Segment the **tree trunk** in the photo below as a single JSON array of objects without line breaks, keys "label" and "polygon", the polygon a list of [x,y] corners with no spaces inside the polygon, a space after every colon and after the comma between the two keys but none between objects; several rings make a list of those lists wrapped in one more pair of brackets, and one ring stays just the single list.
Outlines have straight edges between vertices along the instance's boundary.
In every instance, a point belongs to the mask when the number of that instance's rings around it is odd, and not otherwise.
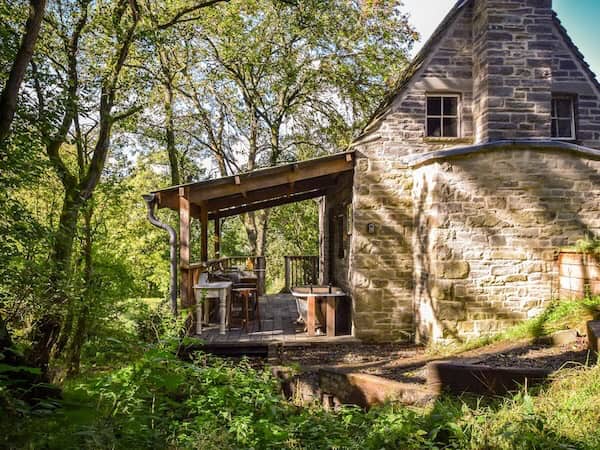
[{"label": "tree trunk", "polygon": [[240,217],[247,234],[251,254],[257,256],[264,256],[266,252],[266,243],[269,213],[269,209],[242,214]]},{"label": "tree trunk", "polygon": [[88,334],[88,330],[90,309],[90,303],[94,297],[93,288],[93,249],[92,228],[93,204],[89,203],[83,214],[84,222],[84,243],[83,247],[84,265],[84,283],[83,294],[80,305],[78,319],[70,339],[67,354],[67,376],[76,375],[79,371],[82,346],[85,341]]},{"label": "tree trunk", "polygon": [[4,142],[9,133],[16,109],[19,90],[24,78],[27,67],[31,60],[36,42],[39,34],[46,4],[46,0],[30,0],[30,7],[29,16],[25,25],[24,35],[0,98],[0,144]]},{"label": "tree trunk", "polygon": [[68,283],[70,278],[73,243],[77,228],[78,216],[82,201],[77,188],[72,187],[65,190],[65,196],[58,226],[50,259],[51,268],[50,287],[52,294],[46,313],[34,324],[32,338],[32,360],[39,367],[46,371],[52,350],[57,342],[61,328],[61,316],[59,311],[60,307],[66,304],[68,300]]},{"label": "tree trunk", "polygon": [[165,113],[165,127],[167,150],[171,172],[171,181],[172,185],[177,185],[181,184],[181,181],[179,167],[179,162],[175,142],[175,132],[173,108],[174,95],[172,85],[169,83],[165,83],[165,99],[164,103]]},{"label": "tree trunk", "polygon": [[6,323],[0,313],[0,353],[4,353],[4,350],[12,347],[12,340],[9,332],[7,328]]}]

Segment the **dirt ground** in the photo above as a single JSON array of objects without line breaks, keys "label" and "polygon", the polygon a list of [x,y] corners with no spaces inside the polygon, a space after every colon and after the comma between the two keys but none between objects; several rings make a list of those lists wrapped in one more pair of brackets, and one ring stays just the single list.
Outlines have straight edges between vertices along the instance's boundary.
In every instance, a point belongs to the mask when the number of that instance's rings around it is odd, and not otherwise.
[{"label": "dirt ground", "polygon": [[558,370],[562,368],[571,368],[581,366],[591,362],[591,358],[588,352],[586,339],[579,337],[576,343],[556,346],[542,345],[531,345],[491,355],[480,360],[474,363],[495,367],[512,367],[541,368],[553,370]]},{"label": "dirt ground", "polygon": [[306,368],[313,368],[326,366],[354,372],[367,373],[401,381],[422,384],[426,381],[425,365],[429,362],[440,359],[458,361],[471,364],[478,364],[496,367],[515,367],[542,368],[556,370],[567,367],[577,367],[593,362],[588,352],[585,338],[579,338],[575,343],[557,346],[538,344],[525,340],[516,342],[493,344],[449,357],[441,358],[427,354],[423,347],[398,344],[375,345],[371,344],[320,345],[282,348],[276,360],[277,364],[296,364]]}]

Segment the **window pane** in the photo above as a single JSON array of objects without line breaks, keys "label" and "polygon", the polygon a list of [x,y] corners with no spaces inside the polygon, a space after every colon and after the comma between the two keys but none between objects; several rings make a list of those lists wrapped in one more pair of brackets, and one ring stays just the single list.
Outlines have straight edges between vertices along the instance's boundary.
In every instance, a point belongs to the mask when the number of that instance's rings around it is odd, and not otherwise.
[{"label": "window pane", "polygon": [[556,113],[555,117],[564,118],[571,118],[571,100],[569,99],[556,99]]},{"label": "window pane", "polygon": [[552,119],[551,130],[551,137],[559,137],[558,134],[558,120],[556,119]]},{"label": "window pane", "polygon": [[556,117],[556,99],[552,99],[551,104],[551,117]]},{"label": "window pane", "polygon": [[441,97],[437,96],[439,97],[427,97],[427,114],[428,116],[435,115],[441,115]]},{"label": "window pane", "polygon": [[459,100],[455,97],[444,97],[443,100],[443,114],[446,115],[457,115],[457,100]]},{"label": "window pane", "polygon": [[441,119],[439,118],[428,118],[427,121],[427,136],[434,137],[440,137],[441,135]]},{"label": "window pane", "polygon": [[457,119],[455,118],[449,118],[445,117],[443,120],[443,136],[446,137],[457,137],[458,135]]},{"label": "window pane", "polygon": [[571,124],[572,124],[570,119],[560,119],[556,122],[558,122],[558,136],[556,137],[571,137],[572,135]]}]

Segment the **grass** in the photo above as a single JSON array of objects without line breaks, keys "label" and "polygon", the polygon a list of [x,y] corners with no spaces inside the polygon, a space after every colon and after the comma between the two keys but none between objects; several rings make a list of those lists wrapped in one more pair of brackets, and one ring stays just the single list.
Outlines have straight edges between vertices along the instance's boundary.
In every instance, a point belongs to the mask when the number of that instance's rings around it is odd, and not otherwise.
[{"label": "grass", "polygon": [[501,342],[535,338],[548,335],[561,330],[570,329],[576,329],[581,335],[586,333],[586,322],[600,317],[600,296],[581,300],[553,301],[544,312],[536,317],[495,334],[452,344],[429,344],[428,353],[434,355],[447,356]]}]

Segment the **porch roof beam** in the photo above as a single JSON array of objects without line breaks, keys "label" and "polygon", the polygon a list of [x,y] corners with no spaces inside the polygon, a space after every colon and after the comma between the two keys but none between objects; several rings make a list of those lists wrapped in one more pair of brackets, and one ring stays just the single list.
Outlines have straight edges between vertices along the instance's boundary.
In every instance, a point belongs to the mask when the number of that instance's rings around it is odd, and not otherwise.
[{"label": "porch roof beam", "polygon": [[281,197],[252,203],[237,207],[230,208],[223,210],[214,212],[209,214],[209,219],[228,217],[234,216],[245,213],[254,211],[278,206],[324,196],[327,190],[319,189],[292,195],[288,195]]},{"label": "porch roof beam", "polygon": [[207,203],[210,212],[214,212],[228,208],[242,206],[246,204],[277,198],[287,195],[292,195],[308,191],[319,189],[323,190],[335,186],[337,179],[337,175],[328,175],[328,176],[299,181],[293,184],[286,184],[258,190],[245,192],[245,195],[241,194],[234,195],[212,200]]}]

